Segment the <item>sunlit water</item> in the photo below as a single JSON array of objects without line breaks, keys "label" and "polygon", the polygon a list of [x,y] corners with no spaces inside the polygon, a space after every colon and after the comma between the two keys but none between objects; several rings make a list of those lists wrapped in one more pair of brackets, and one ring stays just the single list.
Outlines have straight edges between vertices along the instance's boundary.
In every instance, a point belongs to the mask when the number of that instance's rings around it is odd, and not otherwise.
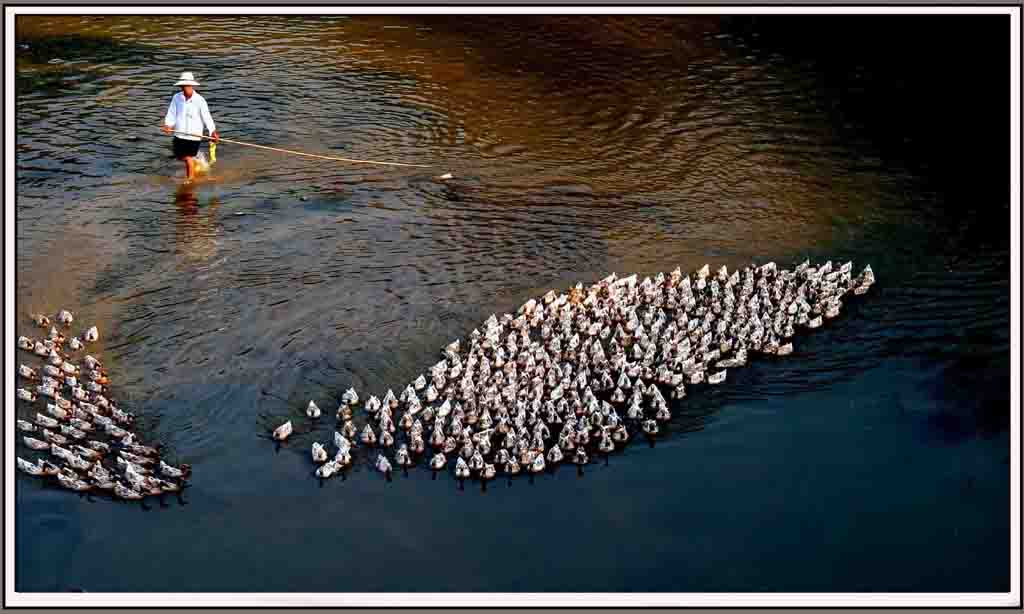
[{"label": "sunlit water", "polygon": [[[102,331],[100,347],[121,398],[138,414],[145,439],[163,441],[171,458],[195,467],[187,504],[152,509],[85,498],[18,476],[16,587],[26,591],[858,591],[1009,591],[1009,310],[1007,29],[1001,20],[611,18],[344,18],[203,17],[186,36],[180,18],[19,17],[17,44],[17,332],[30,333],[28,313],[67,307]],[[761,360],[679,404],[670,435],[585,469],[466,487],[421,468],[387,482],[365,465],[322,485],[312,476],[309,443],[329,440],[333,417],[311,425],[300,412],[310,398],[332,411],[345,387],[371,394],[402,386],[435,361],[441,346],[534,295],[616,271],[642,273],[769,261],[791,266],[809,257],[873,264],[880,283],[837,322],[802,339],[787,360]],[[431,169],[398,169],[318,161],[223,144],[212,174],[188,189],[159,125],[181,70],[194,70],[223,137],[342,157],[429,164]],[[278,451],[264,436],[287,417],[302,431]]]}]

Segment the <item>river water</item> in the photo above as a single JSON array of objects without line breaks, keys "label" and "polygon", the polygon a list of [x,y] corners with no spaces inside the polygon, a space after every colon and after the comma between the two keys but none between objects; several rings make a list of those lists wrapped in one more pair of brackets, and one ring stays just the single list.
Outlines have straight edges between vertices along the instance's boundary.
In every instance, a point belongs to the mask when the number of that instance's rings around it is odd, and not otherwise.
[{"label": "river water", "polygon": [[[171,458],[194,466],[193,488],[164,508],[87,500],[19,474],[17,484],[16,589],[39,591],[1009,591],[1009,486],[1009,17],[194,17],[47,17],[17,18],[17,329],[27,334],[29,313],[69,308],[103,334],[96,350],[114,376],[117,395],[138,414],[144,439],[163,441]],[[308,445],[329,439],[334,416],[311,426],[301,410],[311,398],[332,413],[343,390],[353,385],[364,395],[404,385],[434,362],[441,346],[541,292],[608,274],[768,262],[793,266],[806,258],[871,263],[880,281],[836,322],[799,341],[793,356],[738,369],[725,386],[690,396],[657,446],[635,445],[604,464],[461,489],[452,477],[418,469],[388,482],[365,465],[322,485],[313,477]],[[223,137],[333,156],[429,164],[431,169],[401,169],[317,161],[222,143],[212,175],[187,189],[159,126],[181,70],[194,71]],[[278,450],[265,438],[268,430],[290,417],[302,432]]]}]

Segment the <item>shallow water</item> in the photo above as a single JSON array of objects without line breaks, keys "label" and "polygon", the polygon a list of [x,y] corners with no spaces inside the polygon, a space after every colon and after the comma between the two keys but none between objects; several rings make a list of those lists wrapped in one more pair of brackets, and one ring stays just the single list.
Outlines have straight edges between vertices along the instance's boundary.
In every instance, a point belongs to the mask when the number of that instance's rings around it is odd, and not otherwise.
[{"label": "shallow water", "polygon": [[[17,329],[31,335],[28,313],[67,307],[102,331],[98,350],[146,435],[195,468],[186,504],[159,508],[87,500],[18,475],[16,588],[22,591],[1009,591],[1009,311],[1007,18],[977,18],[203,17],[203,29],[183,39],[178,17],[19,17],[17,28]],[[635,444],[603,465],[461,489],[452,477],[417,469],[388,483],[366,465],[321,486],[312,475],[308,444],[329,439],[334,417],[310,425],[301,412],[309,398],[331,410],[349,385],[366,394],[403,386],[434,361],[441,346],[545,290],[595,280],[611,271],[645,273],[775,260],[787,267],[808,258],[872,263],[880,282],[836,322],[799,340],[793,356],[736,370],[725,386],[691,395],[679,408],[671,433],[652,448]],[[181,70],[194,70],[223,137],[334,156],[430,164],[431,170],[401,169],[324,162],[222,144],[212,174],[188,189],[158,127]],[[303,431],[278,450],[264,436],[287,417]]]}]

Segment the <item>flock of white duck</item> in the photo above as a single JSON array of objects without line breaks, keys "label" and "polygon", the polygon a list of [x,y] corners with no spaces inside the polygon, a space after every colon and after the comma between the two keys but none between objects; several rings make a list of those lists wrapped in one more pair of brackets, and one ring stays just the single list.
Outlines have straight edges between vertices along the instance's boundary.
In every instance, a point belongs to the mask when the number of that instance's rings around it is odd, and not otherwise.
[{"label": "flock of white duck", "polygon": [[55,479],[60,486],[76,492],[106,492],[119,499],[136,500],[169,492],[180,493],[191,472],[189,465],[173,466],[160,459],[160,446],[144,446],[130,430],[135,420],[134,415],[119,408],[109,397],[110,381],[100,362],[91,355],[74,358],[100,337],[95,325],[79,336],[68,337],[64,334],[74,321],[73,314],[64,309],[51,319],[45,315],[32,315],[32,321],[44,331],[49,330],[47,338],[33,339],[22,336],[18,338],[18,348],[38,356],[44,362],[36,367],[20,364],[17,373],[22,382],[15,395],[33,415],[28,420],[16,419],[16,428],[23,433],[20,443],[42,457],[30,461],[19,454],[16,459],[18,469],[30,475]]},{"label": "flock of white duck", "polygon": [[[390,477],[394,464],[406,468],[425,460],[434,471],[445,470],[453,463],[456,478],[490,480],[498,474],[538,473],[562,461],[585,466],[595,454],[608,455],[641,433],[654,438],[673,415],[667,398],[683,399],[689,387],[724,383],[729,370],[746,365],[749,353],[788,356],[797,327],[814,329],[840,314],[843,297],[865,294],[875,281],[870,265],[855,277],[850,262],[834,267],[830,261],[816,268],[805,262],[792,270],[780,269],[773,263],[729,273],[725,266],[713,274],[707,264],[690,277],[677,270],[639,281],[636,275],[620,278],[613,274],[586,289],[580,283],[563,295],[552,292],[523,304],[516,315],[491,316],[480,330],[473,330],[465,344],[458,340],[443,349],[443,359],[430,369],[430,379],[421,374],[398,395],[389,389],[382,399],[371,395],[363,404],[362,428],[356,425],[354,413],[361,400],[354,389],[346,390],[338,406],[333,458],[325,445],[313,442],[311,454],[320,478],[329,478],[352,464],[356,442],[376,452],[375,468]],[[273,430],[272,439],[284,442],[294,431],[290,420]],[[316,420],[323,412],[310,400],[305,414]]]},{"label": "flock of white duck", "polygon": [[[351,465],[357,443],[377,451],[375,469],[390,476],[394,464],[405,469],[425,460],[433,471],[446,470],[453,463],[456,478],[489,480],[503,474],[538,473],[563,461],[585,466],[595,454],[608,455],[640,434],[654,438],[673,415],[667,397],[684,399],[688,387],[725,382],[729,369],[745,366],[749,353],[788,356],[797,327],[813,329],[839,314],[846,295],[864,295],[875,281],[870,265],[854,277],[851,263],[813,267],[807,261],[791,271],[768,264],[729,273],[725,266],[713,274],[707,265],[690,277],[677,270],[639,281],[636,275],[620,278],[613,274],[586,289],[580,284],[560,295],[553,291],[523,304],[516,315],[492,316],[463,343],[457,340],[444,348],[441,360],[397,395],[391,390],[363,402],[362,428],[356,426],[357,392],[351,388],[342,395],[332,457],[325,444],[313,443],[311,453],[319,478],[329,478]],[[18,338],[18,347],[46,361],[35,368],[20,363],[17,374],[26,384],[16,390],[17,399],[30,406],[35,416],[15,421],[26,449],[49,455],[32,461],[18,455],[16,466],[29,475],[55,478],[58,485],[77,492],[107,492],[120,499],[135,500],[183,490],[192,471],[188,465],[172,466],[160,458],[160,446],[144,446],[130,430],[135,418],[108,398],[110,379],[98,360],[89,355],[73,358],[100,337],[96,326],[70,338],[61,333],[73,324],[73,315],[64,309],[53,318],[33,314],[33,322],[49,334],[45,339]],[[273,430],[272,439],[284,442],[294,431],[290,420]],[[310,400],[305,413],[315,420],[323,414],[315,402]]]}]

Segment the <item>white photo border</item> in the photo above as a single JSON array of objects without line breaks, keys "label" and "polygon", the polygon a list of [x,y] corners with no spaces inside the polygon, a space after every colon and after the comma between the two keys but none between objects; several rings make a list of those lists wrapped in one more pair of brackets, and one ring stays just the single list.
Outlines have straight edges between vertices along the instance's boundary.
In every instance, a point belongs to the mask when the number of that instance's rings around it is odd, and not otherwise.
[{"label": "white photo border", "polygon": [[[1010,15],[1010,108],[1011,358],[1010,591],[1006,593],[256,593],[15,593],[14,428],[4,428],[4,512],[5,516],[4,607],[470,607],[682,607],[1020,607],[1020,432],[1020,258],[1020,169],[1020,57],[1021,6],[947,6],[940,5],[870,6],[758,5],[682,6],[477,6],[365,5],[246,6],[188,5],[189,14],[358,15],[482,15],[664,15],[804,15]],[[180,14],[182,6],[80,5],[31,5],[5,6],[5,122],[4,293],[5,365],[14,365],[15,155],[14,79],[15,17],[19,15],[90,14],[101,15]],[[15,424],[14,369],[5,369],[4,425]]]}]

